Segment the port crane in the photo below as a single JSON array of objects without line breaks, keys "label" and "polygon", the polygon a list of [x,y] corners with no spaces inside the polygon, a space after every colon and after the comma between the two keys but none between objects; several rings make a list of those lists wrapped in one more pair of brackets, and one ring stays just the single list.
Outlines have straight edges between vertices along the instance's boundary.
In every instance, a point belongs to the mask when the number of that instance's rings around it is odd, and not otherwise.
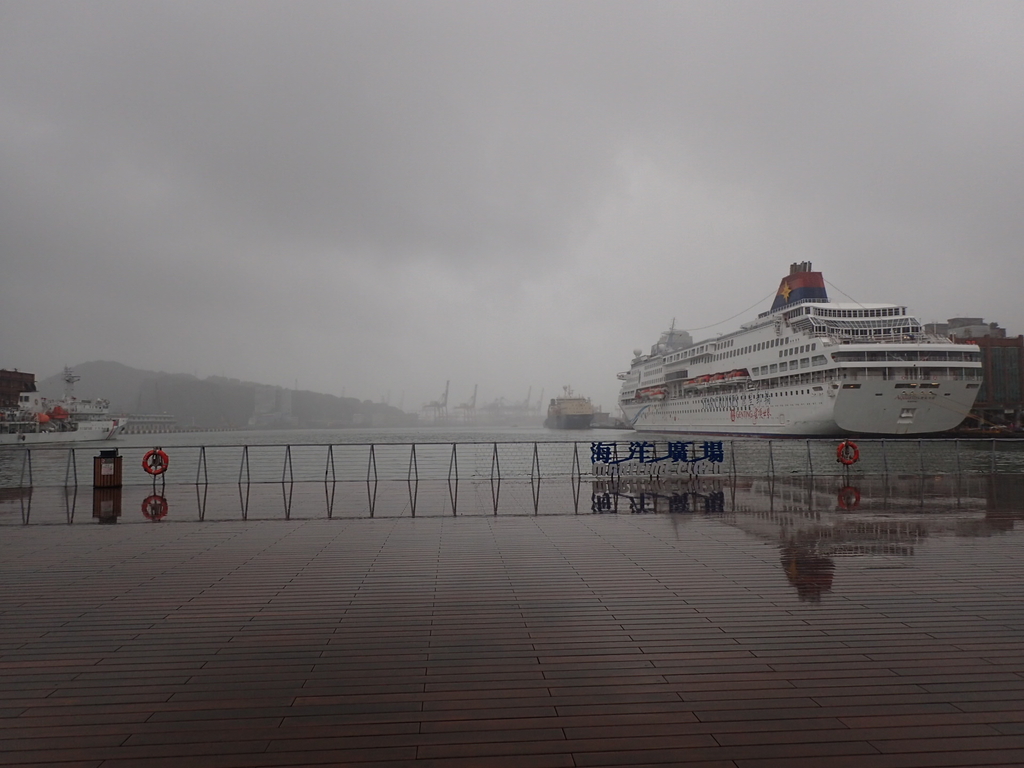
[{"label": "port crane", "polygon": [[463,412],[463,419],[468,422],[475,421],[476,404],[478,385],[474,385],[474,389],[471,399],[467,402],[456,406],[456,409]]},{"label": "port crane", "polygon": [[424,404],[423,409],[431,411],[435,422],[442,422],[447,420],[448,414],[447,408],[450,380],[446,384],[445,390],[439,399],[428,403]]}]

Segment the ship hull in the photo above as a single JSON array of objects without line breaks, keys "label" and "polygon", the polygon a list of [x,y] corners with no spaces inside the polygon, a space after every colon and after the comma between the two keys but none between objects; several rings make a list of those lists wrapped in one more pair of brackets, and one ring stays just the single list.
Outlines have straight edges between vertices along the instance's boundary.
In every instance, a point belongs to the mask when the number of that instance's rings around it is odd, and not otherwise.
[{"label": "ship hull", "polygon": [[47,431],[25,431],[0,433],[0,445],[29,445],[54,444],[102,441],[112,439],[121,432],[126,424],[126,420],[121,419],[98,421],[80,422],[75,430]]},{"label": "ship hull", "polygon": [[961,423],[973,404],[977,390],[964,381],[943,381],[937,388],[925,390],[899,388],[895,382],[869,380],[850,385],[837,382],[810,387],[805,386],[786,391],[760,394],[746,393],[725,395],[705,394],[699,397],[679,398],[648,404],[625,404],[621,406],[627,421],[638,431],[664,433],[780,437],[869,435],[884,436],[913,436],[939,433],[953,429]]},{"label": "ship hull", "polygon": [[589,429],[593,418],[593,414],[559,414],[557,415],[549,415],[545,422],[545,427],[552,429],[575,430]]}]

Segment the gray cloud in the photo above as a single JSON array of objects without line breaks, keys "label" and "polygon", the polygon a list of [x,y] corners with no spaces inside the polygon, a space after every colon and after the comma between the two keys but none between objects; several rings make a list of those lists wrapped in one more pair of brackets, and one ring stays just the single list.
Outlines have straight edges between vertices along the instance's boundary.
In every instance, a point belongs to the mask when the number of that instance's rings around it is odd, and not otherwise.
[{"label": "gray cloud", "polygon": [[623,2],[39,3],[0,5],[0,340],[5,364],[50,374],[63,364],[107,357],[136,366],[215,373],[370,397],[407,390],[406,405],[435,397],[449,377],[467,394],[480,382],[482,400],[571,383],[609,405],[632,347],[649,345],[670,320],[691,328],[725,319],[772,292],[791,261],[812,259],[831,282],[861,301],[902,300],[928,320],[975,313],[1024,333],[1016,287],[1024,277],[1022,199],[1022,7],[1012,3],[627,3]]}]

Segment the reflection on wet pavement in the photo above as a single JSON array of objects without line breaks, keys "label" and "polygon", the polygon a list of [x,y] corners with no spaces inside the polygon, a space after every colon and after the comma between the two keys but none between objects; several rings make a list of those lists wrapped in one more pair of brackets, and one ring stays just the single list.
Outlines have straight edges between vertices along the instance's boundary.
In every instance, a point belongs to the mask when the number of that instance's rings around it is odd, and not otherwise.
[{"label": "reflection on wet pavement", "polygon": [[138,485],[119,489],[45,488],[0,491],[0,739],[7,764],[162,765],[452,764],[539,766],[693,764],[770,768],[785,766],[1024,765],[1024,610],[1020,520],[1024,518],[1024,486],[1017,475],[762,479],[713,477],[483,482],[314,482]]},{"label": "reflection on wet pavement", "polygon": [[837,477],[747,478],[712,477],[563,479],[547,481],[462,482],[426,481],[163,485],[88,489],[64,488],[0,489],[0,526],[21,525],[159,523],[414,517],[666,514],[678,520],[696,516],[738,529],[757,539],[777,546],[782,570],[802,599],[817,600],[832,588],[837,559],[884,558],[892,562],[912,557],[916,548],[933,536],[982,537],[1013,531],[1017,521],[1024,519],[1024,478],[1017,475],[880,476],[859,477],[855,485]]}]

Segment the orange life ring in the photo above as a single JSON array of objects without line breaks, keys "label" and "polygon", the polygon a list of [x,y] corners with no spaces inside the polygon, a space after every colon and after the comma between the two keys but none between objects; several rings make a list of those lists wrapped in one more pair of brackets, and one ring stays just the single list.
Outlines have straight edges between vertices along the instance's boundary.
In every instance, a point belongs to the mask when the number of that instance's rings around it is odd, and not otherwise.
[{"label": "orange life ring", "polygon": [[856,444],[849,440],[845,440],[839,444],[837,451],[837,461],[847,466],[854,464],[859,460],[859,449]]},{"label": "orange life ring", "polygon": [[145,517],[150,520],[159,520],[165,517],[168,513],[169,508],[167,500],[162,495],[151,495],[142,502],[142,512]]},{"label": "orange life ring", "polygon": [[839,490],[837,497],[838,506],[843,509],[848,510],[856,509],[860,505],[861,497],[859,490],[852,486],[846,486]]},{"label": "orange life ring", "polygon": [[169,462],[169,458],[166,452],[159,448],[155,448],[147,452],[143,458],[142,462],[142,466],[146,472],[154,476],[162,474],[167,470]]}]

